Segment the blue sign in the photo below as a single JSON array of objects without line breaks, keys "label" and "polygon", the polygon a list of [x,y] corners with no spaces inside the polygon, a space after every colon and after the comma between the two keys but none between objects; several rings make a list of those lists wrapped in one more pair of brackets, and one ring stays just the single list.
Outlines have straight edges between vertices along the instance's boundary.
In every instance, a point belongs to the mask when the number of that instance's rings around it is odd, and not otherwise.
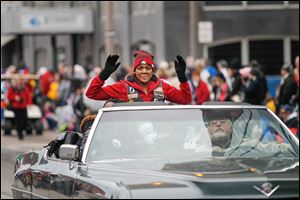
[{"label": "blue sign", "polygon": [[30,19],[30,24],[34,27],[36,27],[40,25],[42,23],[37,19],[39,18],[33,17]]},{"label": "blue sign", "polygon": [[276,90],[280,83],[280,76],[266,76],[267,81],[267,85],[269,92],[270,95],[275,98],[276,94]]}]

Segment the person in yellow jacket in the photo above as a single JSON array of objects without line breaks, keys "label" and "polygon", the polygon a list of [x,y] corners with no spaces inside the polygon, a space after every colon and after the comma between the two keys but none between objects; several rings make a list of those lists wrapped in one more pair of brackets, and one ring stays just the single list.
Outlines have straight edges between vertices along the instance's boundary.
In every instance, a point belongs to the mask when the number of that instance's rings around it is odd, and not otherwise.
[{"label": "person in yellow jacket", "polygon": [[270,109],[273,113],[276,113],[276,102],[275,98],[269,95],[268,96],[266,100],[265,105],[265,106]]},{"label": "person in yellow jacket", "polygon": [[59,87],[60,79],[60,75],[57,73],[56,75],[55,73],[54,80],[50,85],[49,90],[47,94],[47,96],[50,100],[55,101],[57,101],[59,97]]}]

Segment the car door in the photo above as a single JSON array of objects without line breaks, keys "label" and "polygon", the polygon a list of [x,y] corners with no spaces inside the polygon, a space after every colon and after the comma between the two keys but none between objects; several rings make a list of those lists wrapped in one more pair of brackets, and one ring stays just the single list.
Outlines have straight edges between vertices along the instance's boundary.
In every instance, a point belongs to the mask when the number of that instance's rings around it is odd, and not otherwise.
[{"label": "car door", "polygon": [[72,199],[73,197],[75,177],[76,177],[77,163],[77,162],[72,161],[72,164],[74,164],[74,168],[72,169],[69,168],[69,162],[68,160],[64,160],[58,159],[57,158],[53,159],[52,158],[48,161],[55,163],[56,167],[55,171],[52,171],[49,175],[49,179],[51,180],[50,185],[50,198],[53,199]]},{"label": "car door", "polygon": [[33,199],[42,198],[50,198],[50,187],[51,179],[49,175],[54,171],[55,171],[56,167],[55,163],[51,162],[50,162],[44,157],[42,157],[39,162],[31,167],[32,181],[32,197]]}]

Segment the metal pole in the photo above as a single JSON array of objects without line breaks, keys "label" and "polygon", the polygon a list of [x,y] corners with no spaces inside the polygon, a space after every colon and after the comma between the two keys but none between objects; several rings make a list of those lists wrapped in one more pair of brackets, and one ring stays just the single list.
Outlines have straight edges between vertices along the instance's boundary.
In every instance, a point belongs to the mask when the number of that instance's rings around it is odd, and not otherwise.
[{"label": "metal pole", "polygon": [[105,4],[106,9],[105,9],[107,13],[106,14],[105,32],[105,50],[107,55],[115,53],[115,46],[114,42],[115,32],[113,26],[113,2],[111,1],[106,1]]},{"label": "metal pole", "polygon": [[189,1],[190,21],[189,19],[190,32],[189,36],[190,35],[189,55],[195,58],[196,54],[196,48],[197,42],[196,35],[197,21],[196,17],[197,7],[196,1]]}]

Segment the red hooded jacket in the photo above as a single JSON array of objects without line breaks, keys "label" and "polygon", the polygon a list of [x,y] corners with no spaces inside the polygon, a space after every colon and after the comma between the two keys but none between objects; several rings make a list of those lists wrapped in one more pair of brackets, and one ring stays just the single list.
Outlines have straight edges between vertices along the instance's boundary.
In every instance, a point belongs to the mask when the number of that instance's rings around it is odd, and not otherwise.
[{"label": "red hooded jacket", "polygon": [[91,82],[86,92],[86,96],[92,99],[97,100],[108,100],[112,98],[121,100],[127,102],[129,101],[128,96],[128,85],[134,88],[139,91],[140,96],[143,101],[148,101],[148,102],[153,100],[153,91],[160,83],[162,81],[162,86],[164,94],[166,100],[174,103],[183,104],[187,104],[191,103],[192,97],[190,87],[188,82],[180,83],[180,90],[172,86],[157,78],[151,80],[148,86],[148,91],[149,92],[145,93],[141,86],[135,81],[123,80],[113,84],[103,87],[104,81],[99,78],[97,75]]},{"label": "red hooded jacket", "polygon": [[210,99],[210,93],[208,88],[205,82],[201,80],[200,80],[197,87],[195,91],[196,99],[196,104],[200,105],[204,103],[205,101],[209,101]]},{"label": "red hooded jacket", "polygon": [[[7,96],[9,101],[10,101],[12,108],[21,109],[25,109],[27,106],[28,105],[32,104],[32,100],[31,98],[29,89],[26,87],[25,87],[22,89],[18,90],[12,87],[11,86],[8,90]],[[18,102],[16,99],[17,95],[18,96],[20,100]]]}]

